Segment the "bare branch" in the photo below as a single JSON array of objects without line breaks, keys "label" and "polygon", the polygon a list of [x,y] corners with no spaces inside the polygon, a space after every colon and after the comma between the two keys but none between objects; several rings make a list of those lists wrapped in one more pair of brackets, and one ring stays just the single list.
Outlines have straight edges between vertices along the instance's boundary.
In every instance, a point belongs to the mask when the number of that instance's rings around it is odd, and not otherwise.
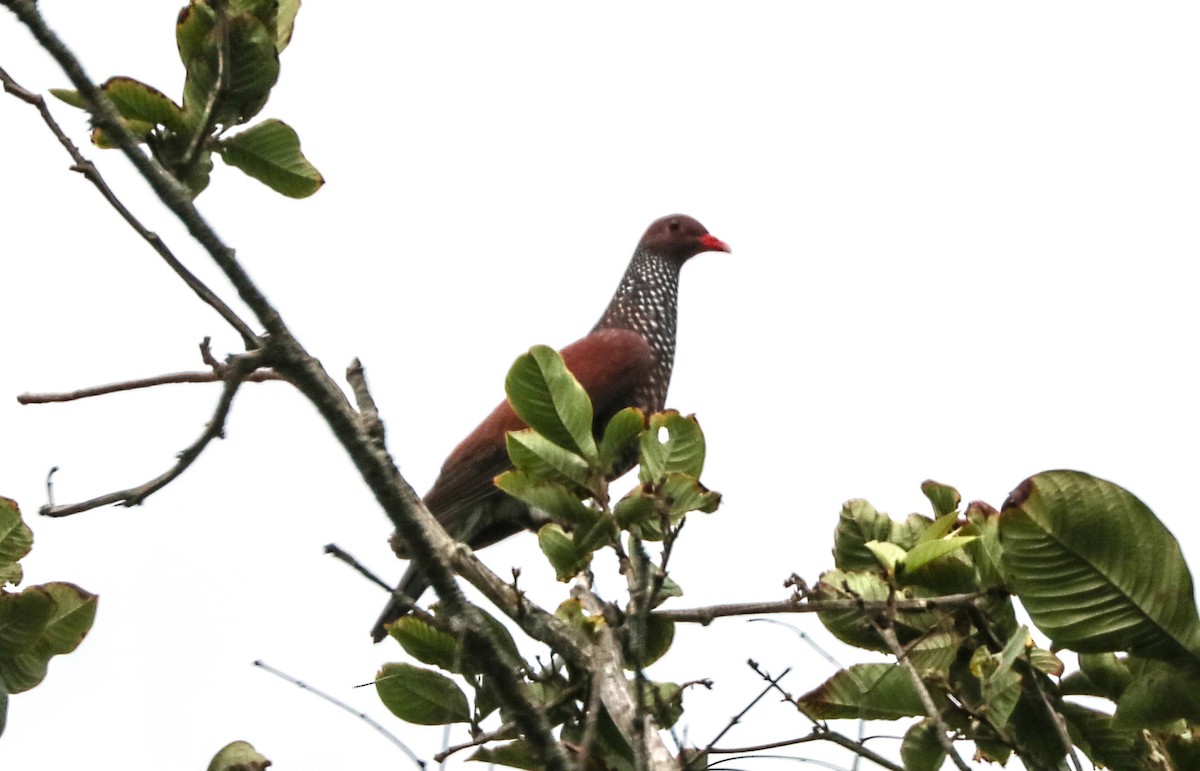
[{"label": "bare branch", "polygon": [[949,735],[950,730],[944,721],[927,688],[919,673],[901,646],[890,621],[872,619],[872,624],[900,664],[908,673],[929,718],[934,724],[938,739],[947,755],[960,771],[970,771],[969,767],[957,752]]},{"label": "bare branch", "polygon": [[304,682],[266,664],[260,660],[256,660],[252,664],[286,681],[327,701],[359,718],[384,736],[409,757],[418,768],[425,768],[427,764],[413,753],[404,743],[365,713],[359,711],[347,704],[309,685]]},{"label": "bare branch", "polygon": [[[164,374],[156,376],[89,387],[66,392],[34,393],[23,393],[16,398],[20,404],[41,404],[66,402],[108,394],[172,384],[220,382],[225,379],[210,371],[191,371]],[[260,369],[249,373],[241,378],[241,382],[261,382],[286,380],[277,373],[269,369]]]},{"label": "bare branch", "polygon": [[931,598],[902,598],[891,601],[868,601],[856,599],[811,601],[795,594],[787,600],[719,605],[702,608],[671,610],[655,610],[653,614],[677,622],[689,622],[707,625],[717,618],[736,616],[789,613],[805,613],[854,610],[881,611],[891,608],[901,612],[924,612],[942,609],[946,610],[972,606],[988,596],[988,592],[974,592]]},{"label": "bare branch", "polygon": [[71,170],[81,174],[94,185],[104,198],[131,227],[147,242],[198,297],[212,308],[241,335],[248,350],[261,347],[258,336],[232,309],[180,262],[157,234],[147,229],[117,197],[92,162],[86,158],[62,130],[51,114],[43,97],[24,88],[15,82],[6,71],[0,68],[0,81],[7,92],[37,109],[43,120],[74,161]]},{"label": "bare branch", "polygon": [[[812,733],[800,743],[818,740],[827,741],[844,747],[857,755],[892,771],[904,771],[903,768],[868,748],[863,744],[831,730],[823,723],[812,718],[797,699],[778,685],[779,678],[771,678],[768,673],[761,669],[757,663],[752,660],[747,662],[751,669],[763,679],[768,682],[773,689],[779,692],[784,701],[790,704],[813,723]],[[713,754],[740,754],[739,750],[725,750],[714,748],[709,751]]]},{"label": "bare branch", "polygon": [[347,369],[346,376],[354,394],[365,433],[376,441],[382,446],[385,442],[385,435],[384,426],[373,398],[367,386],[364,369],[359,359],[355,358]]},{"label": "bare branch", "polygon": [[323,549],[325,553],[329,554],[348,565],[366,578],[371,582],[381,587],[386,591],[390,592],[394,591],[390,584],[384,581],[358,561],[358,560],[335,544],[331,543],[326,545]]},{"label": "bare branch", "polygon": [[225,423],[235,395],[242,382],[240,372],[242,368],[253,370],[259,357],[256,352],[233,357],[230,361],[239,362],[225,381],[225,386],[214,410],[213,416],[198,439],[180,453],[176,463],[167,471],[142,485],[111,493],[78,503],[60,506],[48,503],[38,511],[41,515],[53,517],[62,517],[107,505],[117,504],[129,507],[141,504],[144,499],[161,489],[178,477],[194,462],[213,439],[223,437]]},{"label": "bare branch", "polygon": [[1052,703],[1040,680],[1040,672],[1029,658],[1027,650],[1026,663],[1029,669],[1028,677],[1032,684],[1055,727],[1057,735],[1065,748],[1075,771],[1082,771],[1082,766],[1074,746],[1074,742],[1071,738],[1065,720],[1062,715]]},{"label": "bare branch", "polygon": [[743,717],[763,698],[769,693],[776,688],[778,682],[790,672],[791,668],[789,667],[776,677],[771,679],[766,687],[740,711],[731,718],[727,724],[710,742],[705,749],[706,752],[710,752],[716,744],[731,730],[740,723]]}]

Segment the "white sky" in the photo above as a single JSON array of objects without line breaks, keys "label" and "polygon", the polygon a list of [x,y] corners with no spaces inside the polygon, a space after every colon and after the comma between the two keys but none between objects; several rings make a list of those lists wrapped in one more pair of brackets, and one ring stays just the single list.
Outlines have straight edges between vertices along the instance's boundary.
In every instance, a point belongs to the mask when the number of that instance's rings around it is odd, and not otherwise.
[{"label": "white sky", "polygon": [[[918,483],[932,477],[997,506],[1024,477],[1048,468],[1079,468],[1122,484],[1147,501],[1200,566],[1195,497],[1197,406],[1196,210],[1200,204],[1199,7],[1189,3],[823,4],[618,3],[591,8],[550,3],[309,4],[302,9],[280,83],[263,115],[289,121],[329,184],[309,201],[287,201],[220,164],[200,205],[304,342],[335,373],[362,356],[402,470],[419,490],[429,486],[445,454],[499,400],[508,363],[531,343],[568,344],[595,323],[647,223],[674,210],[695,215],[735,253],[700,255],[684,272],[677,367],[668,403],[698,415],[711,443],[706,482],[726,495],[721,511],[688,523],[674,569],[688,605],[782,597],[781,582],[793,570],[812,581],[827,567],[840,502],[862,496],[895,515],[927,510]],[[28,583],[69,579],[102,596],[95,629],[75,654],[55,660],[42,686],[12,698],[0,769],[201,768],[226,741],[248,739],[283,769],[412,767],[390,744],[359,722],[249,665],[260,658],[370,712],[428,759],[441,733],[401,725],[362,684],[400,651],[367,638],[382,594],[320,551],[333,540],[390,578],[401,572],[386,546],[388,524],[314,412],[283,384],[248,385],[239,396],[226,433],[183,478],[138,509],[104,509],[57,521],[37,518],[46,470],[57,464],[60,503],[139,483],[161,472],[207,421],[217,386],[179,386],[64,405],[19,408],[12,396],[200,367],[195,344],[212,334],[216,352],[236,350],[238,338],[192,296],[81,179],[31,109],[0,97],[3,367],[0,371],[0,493],[19,500],[38,540],[25,564]],[[798,694],[818,684],[832,669],[783,627],[728,621],[679,633],[674,651],[650,673],[661,679],[717,678],[713,692],[691,692],[683,730],[703,745],[762,687],[743,663],[753,657]],[[177,95],[183,79],[172,36],[177,2],[43,3],[43,10],[97,79],[124,73]],[[88,149],[127,202],[228,299],[233,295],[114,153]],[[35,91],[67,84],[9,13],[0,14],[0,65]],[[726,747],[802,735],[809,727],[788,709],[764,703],[722,742]],[[499,572],[520,564],[547,604],[562,596],[527,536],[483,553]],[[788,754],[850,762],[845,754],[804,745]],[[82,142],[81,114],[56,104],[53,109]],[[829,645],[814,617],[784,618]]]}]

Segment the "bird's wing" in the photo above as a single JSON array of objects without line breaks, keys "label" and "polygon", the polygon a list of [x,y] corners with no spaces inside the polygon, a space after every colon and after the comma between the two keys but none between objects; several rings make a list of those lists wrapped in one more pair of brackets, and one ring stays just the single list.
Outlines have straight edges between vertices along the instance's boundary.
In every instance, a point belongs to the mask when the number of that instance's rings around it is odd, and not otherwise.
[{"label": "bird's wing", "polygon": [[[466,540],[477,548],[516,532],[526,525],[522,522],[511,523],[485,539],[475,533],[482,523],[476,522],[477,504],[499,492],[493,485],[493,478],[511,467],[505,444],[506,432],[523,429],[525,425],[505,400],[447,457],[436,482],[422,500],[452,536]],[[564,361],[592,399],[596,416],[606,418],[628,404],[629,393],[652,366],[654,359],[648,344],[640,334],[628,330],[608,329],[594,332],[561,350]]]}]

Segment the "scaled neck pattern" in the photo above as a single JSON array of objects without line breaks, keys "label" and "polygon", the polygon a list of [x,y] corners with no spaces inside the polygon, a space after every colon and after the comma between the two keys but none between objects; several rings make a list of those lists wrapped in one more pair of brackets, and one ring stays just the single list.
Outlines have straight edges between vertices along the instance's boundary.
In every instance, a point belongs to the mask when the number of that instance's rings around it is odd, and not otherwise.
[{"label": "scaled neck pattern", "polygon": [[681,264],[677,262],[643,250],[637,250],[606,311],[593,330],[612,329],[625,329],[637,332],[646,339],[655,357],[655,366],[643,383],[633,392],[633,404],[649,414],[663,410],[673,366],[676,338],[678,286]]}]

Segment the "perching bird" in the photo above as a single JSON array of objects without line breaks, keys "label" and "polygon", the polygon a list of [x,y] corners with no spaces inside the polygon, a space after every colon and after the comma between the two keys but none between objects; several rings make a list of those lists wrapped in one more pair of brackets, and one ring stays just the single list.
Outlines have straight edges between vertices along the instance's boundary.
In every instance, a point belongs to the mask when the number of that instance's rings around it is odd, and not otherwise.
[{"label": "perching bird", "polygon": [[[692,217],[671,214],[652,223],[637,246],[623,278],[602,318],[588,335],[560,351],[566,364],[592,399],[597,431],[619,410],[635,405],[648,414],[662,411],[673,366],[676,336],[678,284],[681,266],[691,257],[706,251],[731,251]],[[526,427],[504,401],[449,456],[433,486],[422,502],[452,536],[477,549],[545,523],[540,513],[495,487],[492,479],[512,466],[506,452],[505,433]],[[428,579],[412,562],[396,588],[415,601],[429,586]],[[376,643],[386,636],[385,626],[407,612],[408,604],[392,598],[371,632]],[[399,556],[407,557],[404,546],[394,534],[392,544]]]}]

